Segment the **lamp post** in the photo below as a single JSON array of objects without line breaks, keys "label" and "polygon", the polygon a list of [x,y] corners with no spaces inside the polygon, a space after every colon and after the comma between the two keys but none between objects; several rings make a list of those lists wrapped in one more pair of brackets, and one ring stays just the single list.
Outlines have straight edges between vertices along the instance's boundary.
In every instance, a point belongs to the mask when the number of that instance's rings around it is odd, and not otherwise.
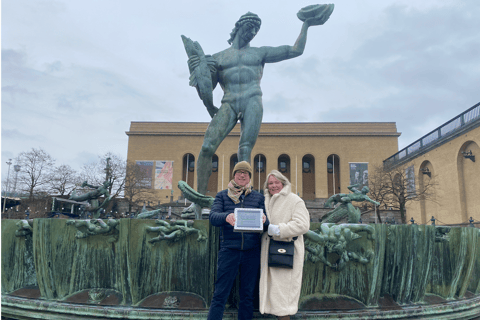
[{"label": "lamp post", "polygon": [[14,165],[15,177],[14,184],[14,188],[13,193],[15,197],[16,195],[16,189],[18,173],[21,169],[21,166],[19,165]]},{"label": "lamp post", "polygon": [[8,159],[10,160],[5,163],[8,165],[7,180],[6,189],[4,195],[3,214],[4,212],[5,214],[6,202],[6,198],[8,193],[9,181],[9,175],[10,165],[12,164],[11,160],[13,159]]}]

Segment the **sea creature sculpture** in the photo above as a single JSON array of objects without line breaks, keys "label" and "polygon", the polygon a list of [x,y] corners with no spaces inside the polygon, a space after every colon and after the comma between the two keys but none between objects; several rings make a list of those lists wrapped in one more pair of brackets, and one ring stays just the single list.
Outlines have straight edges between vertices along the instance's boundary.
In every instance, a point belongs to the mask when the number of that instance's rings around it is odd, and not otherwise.
[{"label": "sea creature sculpture", "polygon": [[202,100],[212,119],[219,109],[213,105],[213,87],[211,75],[211,68],[215,73],[215,60],[210,56],[206,56],[201,46],[197,41],[193,41],[189,38],[181,35],[189,61],[195,60],[198,65],[192,68],[189,62],[190,79],[189,85],[195,87],[201,100]]},{"label": "sea creature sculpture", "polygon": [[161,213],[165,210],[161,209],[155,209],[157,210],[147,211],[143,211],[136,216],[137,219],[149,219],[155,216],[159,213]]},{"label": "sea creature sculpture", "polygon": [[28,219],[30,220],[21,220],[16,223],[16,224],[18,228],[15,232],[15,236],[19,237],[21,236],[25,236],[29,235],[33,233],[33,219]]},{"label": "sea creature sculpture", "polygon": [[341,193],[332,195],[325,203],[325,208],[329,208],[333,205],[340,203],[340,205],[333,210],[329,212],[323,216],[321,221],[325,223],[336,223],[340,221],[346,217],[349,223],[358,223],[361,217],[361,213],[359,209],[353,206],[352,202],[360,202],[367,201],[372,203],[378,205],[381,204],[369,198],[366,194],[369,192],[369,188],[365,185],[360,191],[356,188],[360,185],[356,184],[354,185],[348,186],[348,189],[353,192],[347,194]]},{"label": "sea creature sculpture", "polygon": [[[314,263],[319,261],[325,264],[331,268],[337,271],[344,269],[348,261],[356,261],[365,264],[369,263],[374,254],[372,250],[365,250],[365,252],[355,252],[346,250],[348,245],[355,240],[361,238],[358,232],[367,232],[367,239],[374,240],[374,229],[371,225],[357,224],[343,224],[337,225],[333,223],[322,223],[318,232],[308,231],[304,236],[306,240],[305,248],[306,250],[306,258]],[[335,253],[341,257],[333,264],[328,261],[325,256],[325,253]]]},{"label": "sea creature sculpture", "polygon": [[[94,190],[87,193],[81,195],[77,195],[75,190],[69,198],[69,200],[78,201],[76,202],[88,201],[89,204],[86,208],[88,212],[92,214],[93,218],[98,219],[105,210],[113,198],[110,194],[110,190],[112,185],[111,174],[111,169],[110,162],[111,158],[106,158],[106,168],[104,169],[106,173],[106,177],[104,182],[100,185],[92,185],[87,183],[89,182],[84,181],[81,186],[83,188],[87,187]],[[104,198],[103,202],[99,205],[99,199],[102,195]]]},{"label": "sea creature sculpture", "polygon": [[178,241],[184,238],[189,235],[197,233],[198,235],[197,241],[200,242],[206,241],[207,237],[204,232],[198,229],[193,228],[194,221],[190,220],[156,220],[156,224],[160,226],[156,227],[147,227],[147,231],[152,232],[157,232],[161,233],[157,236],[147,241],[153,243],[158,242],[164,240],[168,240],[174,242]]},{"label": "sea creature sculpture", "polygon": [[436,226],[435,229],[435,242],[448,242],[449,240],[449,238],[448,234],[451,230],[451,227],[445,226]]},{"label": "sea creature sculpture", "polygon": [[68,225],[74,225],[78,230],[75,236],[78,239],[86,238],[90,236],[99,235],[105,235],[111,237],[106,241],[110,242],[114,242],[118,240],[118,231],[115,227],[119,224],[119,220],[112,219],[108,219],[106,223],[101,219],[88,219],[86,220],[69,220],[65,223]]},{"label": "sea creature sculpture", "polygon": [[213,205],[214,199],[213,197],[207,196],[200,193],[196,191],[192,188],[184,181],[179,180],[178,185],[179,189],[183,192],[186,198],[201,207],[205,207],[209,208]]}]

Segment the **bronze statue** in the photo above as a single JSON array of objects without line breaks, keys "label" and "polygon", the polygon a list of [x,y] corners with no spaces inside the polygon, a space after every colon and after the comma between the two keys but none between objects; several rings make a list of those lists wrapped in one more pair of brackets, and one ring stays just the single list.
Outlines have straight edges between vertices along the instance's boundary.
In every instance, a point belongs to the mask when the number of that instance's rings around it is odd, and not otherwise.
[{"label": "bronze statue", "polygon": [[[319,25],[326,22],[333,10],[333,4],[328,5],[314,5],[303,8],[297,15],[303,23],[299,36],[293,46],[286,45],[277,47],[251,47],[250,42],[260,30],[261,20],[256,14],[249,12],[240,17],[231,33],[228,42],[232,46],[211,56],[205,56],[199,44],[182,35],[188,57],[188,65],[191,73],[190,84],[196,87],[210,114],[212,119],[205,133],[203,144],[197,162],[197,191],[204,195],[207,190],[208,181],[212,170],[212,157],[220,144],[240,120],[241,130],[238,151],[238,161],[244,161],[251,162],[251,152],[256,142],[261,125],[263,112],[262,95],[260,84],[265,63],[273,63],[297,57],[303,54],[305,48],[308,28],[313,25]],[[219,110],[214,107],[209,95],[210,81],[212,90],[219,83],[224,92]],[[196,218],[201,219],[200,206],[196,205]]]},{"label": "bronze statue", "polygon": [[347,217],[349,223],[358,223],[360,218],[360,210],[353,206],[352,202],[360,202],[367,201],[372,203],[378,205],[381,204],[369,198],[367,194],[369,191],[369,187],[365,186],[360,190],[356,189],[360,184],[356,184],[347,187],[352,193],[344,194],[346,193],[341,193],[333,195],[325,202],[325,208],[331,208],[332,204],[335,205],[340,203],[340,205],[322,217],[322,222],[335,223],[346,217]]},{"label": "bronze statue", "polygon": [[[81,186],[90,188],[95,189],[82,195],[76,195],[75,190],[69,198],[69,200],[78,201],[89,201],[90,206],[86,208],[88,212],[92,213],[93,218],[97,219],[110,202],[112,198],[109,191],[109,187],[112,185],[111,178],[110,170],[111,168],[109,162],[110,158],[106,159],[107,164],[105,169],[106,175],[105,180],[102,185],[97,186],[88,184],[87,181],[84,181]],[[104,197],[104,201],[100,204],[98,203],[98,199],[102,196]]]},{"label": "bronze statue", "polygon": [[[309,230],[304,236],[306,241],[305,246],[307,259],[315,263],[319,261],[325,264],[334,270],[339,271],[343,270],[349,261],[355,261],[364,264],[368,264],[374,255],[373,251],[366,248],[360,248],[357,246],[351,246],[352,242],[362,237],[357,232],[366,232],[368,240],[375,240],[374,228],[370,225],[358,224],[342,224],[338,225],[333,223],[322,223],[319,230],[315,231]],[[336,253],[340,258],[333,264],[328,261],[325,253]]]}]

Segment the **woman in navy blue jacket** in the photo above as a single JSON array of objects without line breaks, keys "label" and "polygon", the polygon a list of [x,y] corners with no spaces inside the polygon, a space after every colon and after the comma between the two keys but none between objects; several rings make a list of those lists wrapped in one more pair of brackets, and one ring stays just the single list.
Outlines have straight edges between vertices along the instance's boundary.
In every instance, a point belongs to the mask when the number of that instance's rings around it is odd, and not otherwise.
[{"label": "woman in navy blue jacket", "polygon": [[[238,314],[238,320],[253,319],[253,309],[254,291],[260,264],[260,233],[246,232],[234,232],[235,218],[234,212],[235,208],[253,208],[265,210],[264,195],[254,190],[250,184],[252,169],[248,162],[242,160],[233,169],[234,179],[230,181],[228,188],[218,193],[212,206],[209,219],[211,224],[220,228],[220,249],[218,253],[217,274],[214,293],[207,318],[213,320],[222,319],[226,302],[238,272],[240,272],[240,298]],[[264,230],[268,229],[268,222],[263,214]]]}]

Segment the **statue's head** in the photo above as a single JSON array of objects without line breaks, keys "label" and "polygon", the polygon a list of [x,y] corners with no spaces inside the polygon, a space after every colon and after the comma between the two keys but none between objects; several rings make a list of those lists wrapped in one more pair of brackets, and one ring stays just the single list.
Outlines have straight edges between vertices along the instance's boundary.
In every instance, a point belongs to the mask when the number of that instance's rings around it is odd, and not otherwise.
[{"label": "statue's head", "polygon": [[361,191],[364,195],[365,194],[369,193],[370,190],[369,190],[368,186],[364,186]]},{"label": "statue's head", "polygon": [[261,20],[258,15],[253,13],[249,12],[240,17],[240,18],[236,23],[234,28],[230,34],[231,38],[227,41],[231,45],[238,31],[245,25],[247,30],[242,36],[247,42],[251,41],[256,34],[259,30],[261,25]]}]

